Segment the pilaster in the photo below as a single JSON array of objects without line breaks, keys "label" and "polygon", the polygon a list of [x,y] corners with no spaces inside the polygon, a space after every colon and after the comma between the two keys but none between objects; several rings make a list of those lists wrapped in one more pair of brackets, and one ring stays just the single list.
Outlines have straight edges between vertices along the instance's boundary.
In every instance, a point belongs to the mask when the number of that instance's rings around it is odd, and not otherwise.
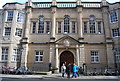
[{"label": "pilaster", "polygon": [[55,52],[56,50],[55,55],[55,70],[56,68],[55,73],[59,73],[59,63],[58,50],[58,46],[56,44],[56,48]]},{"label": "pilaster", "polygon": [[55,41],[55,32],[56,28],[55,30],[56,26],[56,16],[57,4],[56,0],[52,0],[51,12],[52,16],[52,21],[51,34],[51,39],[49,40],[54,41]]},{"label": "pilaster", "polygon": [[80,45],[80,49],[79,47],[80,53],[80,66],[82,67],[85,62],[85,56],[84,49],[84,45]]},{"label": "pilaster", "polygon": [[80,58],[79,54],[80,55],[79,51],[79,47],[80,46],[76,45],[76,54],[77,62],[77,66],[81,65],[80,64],[79,62],[80,62],[79,58]]},{"label": "pilaster", "polygon": [[78,39],[81,43],[83,40],[83,31],[82,22],[82,18],[83,14],[82,16],[82,10],[83,8],[80,0],[77,0],[77,7],[78,17],[77,21],[78,19]]},{"label": "pilaster", "polygon": [[22,52],[21,59],[21,67],[25,67],[23,66],[27,67],[27,62],[28,50],[28,44],[24,44],[22,45],[23,49],[21,52]]}]

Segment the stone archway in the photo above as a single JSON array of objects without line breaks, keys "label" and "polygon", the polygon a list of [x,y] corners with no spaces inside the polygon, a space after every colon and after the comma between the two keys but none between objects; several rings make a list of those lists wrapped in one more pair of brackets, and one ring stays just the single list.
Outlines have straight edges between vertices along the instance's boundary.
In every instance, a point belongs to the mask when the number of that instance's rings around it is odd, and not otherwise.
[{"label": "stone archway", "polygon": [[74,56],[72,52],[68,51],[65,51],[61,53],[60,58],[60,68],[64,62],[67,66],[69,63],[73,64],[74,62]]}]

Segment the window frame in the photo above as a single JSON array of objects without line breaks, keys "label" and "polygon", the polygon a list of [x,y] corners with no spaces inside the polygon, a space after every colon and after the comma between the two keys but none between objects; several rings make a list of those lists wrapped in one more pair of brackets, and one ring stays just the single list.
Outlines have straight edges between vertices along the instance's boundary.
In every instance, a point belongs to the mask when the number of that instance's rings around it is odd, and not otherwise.
[{"label": "window frame", "polygon": [[[11,60],[12,62],[19,62],[20,61],[20,50],[16,48],[15,49],[13,49],[12,60]],[[14,51],[15,50],[15,51]]]},{"label": "window frame", "polygon": [[62,30],[61,26],[62,28],[62,22],[60,21],[57,22],[58,26],[58,33],[62,33],[61,28]]},{"label": "window frame", "polygon": [[118,22],[118,13],[115,11],[111,11],[109,14],[110,19],[110,23],[114,23]]},{"label": "window frame", "polygon": [[44,16],[40,16],[39,19],[38,32],[40,34],[44,33],[44,23],[45,19]]},{"label": "window frame", "polygon": [[100,62],[99,53],[98,51],[90,51],[91,59],[91,63],[99,63]]},{"label": "window frame", "polygon": [[20,23],[24,22],[24,20],[25,14],[21,12],[19,12],[17,18],[17,22],[22,22]]},{"label": "window frame", "polygon": [[64,33],[70,33],[70,18],[67,14],[65,17],[64,15]]},{"label": "window frame", "polygon": [[[14,12],[12,11],[8,11],[7,14],[7,20],[5,21],[10,22],[14,21],[13,20],[13,18]],[[10,14],[10,12],[11,12],[11,13]]]},{"label": "window frame", "polygon": [[76,22],[74,21],[72,21],[72,33],[76,33]]},{"label": "window frame", "polygon": [[15,36],[22,37],[22,28],[16,28]]},{"label": "window frame", "polygon": [[46,21],[46,33],[50,33],[51,22],[50,21]]},{"label": "window frame", "polygon": [[[8,59],[9,48],[7,47],[2,47],[2,51],[1,57],[1,61],[7,61]],[[4,48],[5,50],[4,52],[3,50]],[[7,49],[7,50],[6,51],[6,49]]]},{"label": "window frame", "polygon": [[[43,59],[44,53],[43,50],[35,50],[35,62],[43,62],[44,59]],[[38,60],[36,60],[36,57],[38,57]],[[38,55],[37,55],[37,52],[38,52]],[[42,58],[41,57],[42,57]],[[41,60],[42,59],[42,60]]]},{"label": "window frame", "polygon": [[[88,24],[87,26],[88,22],[86,21],[83,22],[84,28],[84,33],[88,33],[87,28],[88,30]],[[86,24],[85,25],[85,23],[86,23]]]},{"label": "window frame", "polygon": [[[5,27],[4,37],[5,36],[10,36],[11,34],[11,27]],[[9,30],[6,29],[9,28]]]},{"label": "window frame", "polygon": [[120,37],[120,28],[115,28],[113,29],[112,30],[112,37]]}]

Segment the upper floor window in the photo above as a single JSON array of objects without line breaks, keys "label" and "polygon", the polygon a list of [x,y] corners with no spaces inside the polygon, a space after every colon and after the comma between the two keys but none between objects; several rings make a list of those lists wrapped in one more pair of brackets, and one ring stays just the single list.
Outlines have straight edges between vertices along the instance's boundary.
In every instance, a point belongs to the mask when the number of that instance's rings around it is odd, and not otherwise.
[{"label": "upper floor window", "polygon": [[36,22],[33,22],[32,25],[32,33],[36,33]]},{"label": "upper floor window", "polygon": [[7,20],[8,21],[12,21],[13,19],[13,11],[8,11]]},{"label": "upper floor window", "polygon": [[95,17],[94,16],[90,16],[89,21],[90,33],[96,33],[95,30]]},{"label": "upper floor window", "polygon": [[87,33],[87,22],[85,22],[87,21],[83,22],[84,26],[84,33]]},{"label": "upper floor window", "polygon": [[5,36],[10,36],[11,32],[11,28],[9,27],[5,27]]},{"label": "upper floor window", "polygon": [[8,48],[4,47],[2,49],[2,55],[1,60],[5,61],[8,60]]},{"label": "upper floor window", "polygon": [[15,62],[20,60],[20,54],[19,49],[13,49],[12,61],[16,61]]},{"label": "upper floor window", "polygon": [[91,62],[94,63],[98,63],[99,61],[99,56],[98,51],[91,51]]},{"label": "upper floor window", "polygon": [[116,63],[120,63],[120,49],[116,48],[115,53],[115,54],[116,60],[115,58]]},{"label": "upper floor window", "polygon": [[74,22],[72,22],[72,33],[76,33],[76,23]]},{"label": "upper floor window", "polygon": [[58,33],[61,33],[61,22],[58,22]]},{"label": "upper floor window", "polygon": [[45,17],[41,16],[39,18],[39,24],[38,29],[38,33],[44,33],[44,18]]},{"label": "upper floor window", "polygon": [[66,15],[64,19],[64,33],[69,33],[70,31],[70,19],[68,15]]},{"label": "upper floor window", "polygon": [[50,21],[47,21],[46,24],[46,33],[49,33],[50,31]]},{"label": "upper floor window", "polygon": [[22,28],[16,28],[15,36],[17,36],[21,37],[22,35]]},{"label": "upper floor window", "polygon": [[34,52],[36,53],[35,56],[35,61],[38,62],[43,62],[43,50],[39,50]]},{"label": "upper floor window", "polygon": [[17,22],[23,22],[24,20],[24,13],[18,13]]},{"label": "upper floor window", "polygon": [[112,33],[113,37],[119,37],[120,35],[120,29],[118,28],[114,29],[112,29]]},{"label": "upper floor window", "polygon": [[98,24],[98,33],[102,33],[102,28],[101,30],[102,24],[101,26],[101,21],[99,21]]},{"label": "upper floor window", "polygon": [[116,12],[114,11],[115,12],[110,12],[110,22],[113,23],[117,22],[118,21],[118,17]]}]

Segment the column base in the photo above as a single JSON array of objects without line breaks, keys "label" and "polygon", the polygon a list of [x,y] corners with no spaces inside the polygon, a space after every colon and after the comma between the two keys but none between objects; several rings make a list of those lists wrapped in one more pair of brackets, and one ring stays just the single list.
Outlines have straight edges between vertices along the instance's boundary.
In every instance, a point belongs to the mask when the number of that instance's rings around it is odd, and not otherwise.
[{"label": "column base", "polygon": [[59,70],[54,70],[54,73],[57,74],[59,73]]}]

